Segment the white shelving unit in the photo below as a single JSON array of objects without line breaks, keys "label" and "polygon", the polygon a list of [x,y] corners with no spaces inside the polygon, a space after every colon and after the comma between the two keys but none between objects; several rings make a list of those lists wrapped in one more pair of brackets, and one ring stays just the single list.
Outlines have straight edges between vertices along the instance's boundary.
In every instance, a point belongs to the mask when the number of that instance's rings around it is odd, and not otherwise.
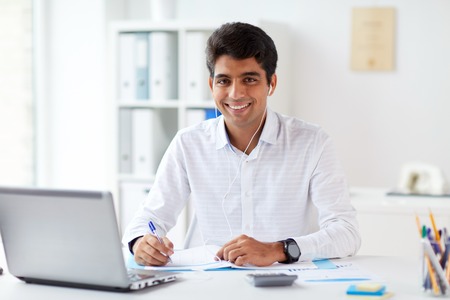
[{"label": "white shelving unit", "polygon": [[[188,114],[195,111],[215,108],[210,92],[206,91],[205,97],[191,99],[189,95],[189,79],[196,64],[192,64],[192,58],[188,57],[188,53],[201,51],[200,55],[203,59],[199,62],[198,68],[204,68],[199,76],[204,77],[202,90],[209,88],[207,84],[208,78],[204,50],[206,46],[206,38],[223,23],[213,23],[164,21],[156,23],[136,21],[122,21],[112,23],[110,27],[110,46],[111,68],[110,77],[111,87],[109,91],[112,105],[112,122],[111,155],[114,166],[111,179],[122,230],[130,220],[133,213],[145,198],[151,186],[156,169],[165,150],[178,130],[189,125]],[[177,57],[176,56],[177,83],[174,87],[177,97],[169,99],[158,98],[150,99],[138,99],[131,97],[121,97],[121,68],[123,64],[120,60],[120,35],[126,33],[154,33],[163,32],[176,37]],[[152,112],[152,122],[158,123],[157,129],[151,127],[149,131],[148,141],[154,153],[151,163],[154,167],[154,171],[135,173],[132,166],[133,159],[122,155],[121,146],[131,144],[132,132],[123,129],[127,126],[120,115],[127,110],[133,123],[133,112],[138,110]],[[284,25],[268,22],[254,22],[268,32],[276,43],[280,58],[277,74],[284,82],[278,86],[275,95],[269,101],[269,106],[282,113],[287,113],[291,111],[290,102],[288,64],[288,35]],[[176,227],[168,234],[177,246],[177,242],[181,245],[187,228],[189,219],[187,211],[181,215]],[[201,45],[191,48],[191,37],[201,32],[205,38]],[[121,170],[120,163],[121,159],[130,160],[131,167],[125,172]],[[152,72],[152,63],[149,58],[148,70]],[[149,51],[153,50],[150,39],[148,47]],[[126,143],[121,139],[121,135],[125,136]]]}]

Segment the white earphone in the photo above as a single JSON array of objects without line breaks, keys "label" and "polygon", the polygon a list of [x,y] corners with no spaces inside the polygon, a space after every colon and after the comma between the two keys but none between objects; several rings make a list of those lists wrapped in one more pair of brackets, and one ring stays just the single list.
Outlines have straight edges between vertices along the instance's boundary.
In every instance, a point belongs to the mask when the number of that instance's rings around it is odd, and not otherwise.
[{"label": "white earphone", "polygon": [[268,95],[270,95],[272,90],[272,85],[269,85],[269,88]]}]

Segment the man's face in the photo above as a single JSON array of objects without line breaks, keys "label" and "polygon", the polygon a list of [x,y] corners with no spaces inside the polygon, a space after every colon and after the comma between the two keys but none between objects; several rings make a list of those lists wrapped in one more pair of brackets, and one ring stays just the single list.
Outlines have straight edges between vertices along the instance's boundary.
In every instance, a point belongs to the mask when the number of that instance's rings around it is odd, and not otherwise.
[{"label": "man's face", "polygon": [[245,129],[254,130],[258,127],[265,112],[269,90],[265,72],[257,62],[255,58],[237,60],[227,55],[222,55],[216,60],[214,77],[209,79],[209,83],[212,93],[216,105],[223,115],[228,129]]}]

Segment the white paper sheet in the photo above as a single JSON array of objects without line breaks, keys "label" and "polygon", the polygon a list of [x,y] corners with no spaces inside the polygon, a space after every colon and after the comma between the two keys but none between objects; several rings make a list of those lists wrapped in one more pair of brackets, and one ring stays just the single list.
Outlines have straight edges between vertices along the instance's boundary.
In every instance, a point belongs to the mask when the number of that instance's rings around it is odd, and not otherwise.
[{"label": "white paper sheet", "polygon": [[317,269],[317,266],[311,262],[300,262],[293,264],[282,264],[276,263],[270,266],[264,267],[258,267],[251,265],[237,266],[232,263],[227,261],[219,260],[216,254],[220,247],[213,245],[206,245],[182,250],[176,250],[171,257],[172,263],[169,263],[165,266],[154,267],[152,266],[138,266],[137,264],[129,266],[134,268],[139,267],[150,270],[160,270],[171,271],[178,270],[176,271],[185,270],[208,270],[224,268],[244,269],[253,270],[288,270],[294,268],[297,270],[306,270]]}]

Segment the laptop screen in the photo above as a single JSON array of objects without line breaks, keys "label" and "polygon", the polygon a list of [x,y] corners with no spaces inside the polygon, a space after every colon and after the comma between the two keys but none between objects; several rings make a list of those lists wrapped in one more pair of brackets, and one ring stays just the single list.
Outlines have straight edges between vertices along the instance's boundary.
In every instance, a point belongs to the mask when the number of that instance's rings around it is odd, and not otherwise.
[{"label": "laptop screen", "polygon": [[111,194],[106,192],[71,191],[55,190],[0,188],[0,227],[9,271],[14,275],[20,278],[32,278],[53,281],[72,282],[82,284],[127,287],[129,283],[123,256],[115,213]]}]

